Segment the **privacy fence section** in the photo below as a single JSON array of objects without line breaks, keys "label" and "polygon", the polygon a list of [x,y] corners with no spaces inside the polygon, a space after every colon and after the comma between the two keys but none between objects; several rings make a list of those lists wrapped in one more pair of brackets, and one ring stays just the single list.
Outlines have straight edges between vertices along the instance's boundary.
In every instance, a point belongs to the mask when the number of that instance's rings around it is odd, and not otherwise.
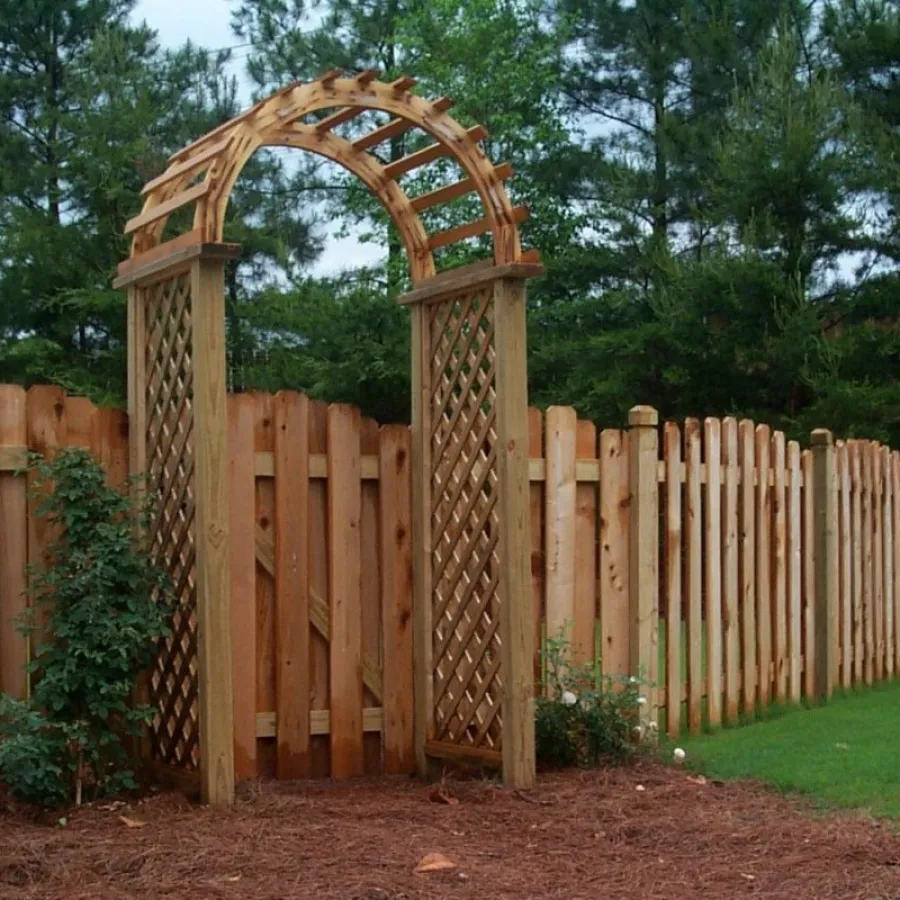
[{"label": "privacy fence section", "polygon": [[574,663],[597,662],[605,675],[631,674],[649,682],[643,689],[647,722],[663,722],[671,735],[752,715],[770,705],[830,694],[835,686],[850,687],[892,677],[900,667],[900,465],[900,453],[870,441],[832,442],[830,432],[813,432],[809,450],[766,426],[731,418],[658,425],[655,411],[643,407],[632,410],[629,429],[600,431],[569,408],[552,407],[544,415],[531,411],[532,604],[536,636],[567,634]]},{"label": "privacy fence section", "polygon": [[[530,411],[531,594],[517,599],[530,607],[536,644],[565,632],[575,662],[594,663],[610,676],[636,675],[645,680],[643,716],[671,733],[734,721],[772,704],[828,695],[833,688],[873,684],[900,671],[900,453],[870,441],[832,442],[828,432],[814,432],[807,450],[765,425],[731,419],[658,424],[654,409],[633,409],[627,429],[598,429],[567,407]],[[349,406],[324,404],[287,392],[229,396],[227,489],[230,509],[234,746],[237,777],[272,775],[280,778],[409,772],[415,769],[412,567],[411,438],[407,426],[380,426]],[[28,451],[75,445],[88,448],[104,463],[113,482],[123,483],[128,469],[128,421],[123,411],[100,409],[55,387],[0,387],[0,689],[20,697],[28,691],[24,668],[30,649],[13,622],[26,603],[26,566],[41,563],[52,535],[36,514],[23,469]],[[187,665],[181,673],[183,721],[195,721],[197,671]],[[472,579],[466,573],[454,589],[465,593]]]}]

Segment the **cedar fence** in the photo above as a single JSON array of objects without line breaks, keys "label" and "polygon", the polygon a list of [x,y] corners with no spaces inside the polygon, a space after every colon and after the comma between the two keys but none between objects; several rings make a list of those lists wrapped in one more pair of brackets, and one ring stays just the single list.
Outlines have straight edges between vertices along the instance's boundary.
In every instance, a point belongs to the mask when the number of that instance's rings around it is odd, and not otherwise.
[{"label": "cedar fence", "polygon": [[[633,409],[628,430],[598,429],[567,407],[530,411],[532,613],[537,641],[566,629],[575,661],[598,660],[604,674],[646,676],[644,715],[674,734],[753,715],[762,708],[890,678],[900,666],[900,496],[900,453],[870,441],[837,442],[817,431],[808,450],[765,425],[729,418],[658,425],[652,408]],[[245,394],[229,397],[228,483],[231,508],[232,637],[236,777],[304,777],[407,772],[415,770],[411,561],[410,434],[405,426],[380,426],[349,406],[320,404],[294,392]],[[49,387],[0,386],[0,689],[24,696],[27,647],[11,620],[23,608],[26,565],[40,563],[48,540],[45,525],[34,516],[21,468],[27,451],[74,445],[90,448],[117,482],[128,473],[127,416]],[[161,725],[171,730],[167,761],[183,765],[199,752],[184,719],[196,722],[196,690],[185,684],[178,709],[161,710]],[[191,668],[196,647],[169,647],[160,677],[176,684],[174,667]]]}]

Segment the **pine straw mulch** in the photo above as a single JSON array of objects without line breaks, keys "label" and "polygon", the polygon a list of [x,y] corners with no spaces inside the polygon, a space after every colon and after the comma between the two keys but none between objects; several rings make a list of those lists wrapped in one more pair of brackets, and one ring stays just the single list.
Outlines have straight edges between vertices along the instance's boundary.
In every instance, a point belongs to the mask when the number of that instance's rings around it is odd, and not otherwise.
[{"label": "pine straw mulch", "polygon": [[[0,897],[78,900],[146,898],[190,898],[396,900],[419,898],[613,898],[649,900],[656,898],[817,898],[900,898],[900,838],[889,825],[857,815],[818,815],[802,803],[749,784],[700,783],[686,772],[648,763],[625,769],[543,776],[536,791],[520,795],[483,781],[448,781],[445,792],[452,802],[438,802],[434,788],[412,779],[372,780],[342,783],[255,784],[244,787],[234,808],[225,812],[199,808],[170,793],[126,807],[94,806],[72,814],[65,828],[28,818],[20,811],[0,813]],[[413,870],[425,854],[437,852],[457,865],[455,869],[419,875]]]}]

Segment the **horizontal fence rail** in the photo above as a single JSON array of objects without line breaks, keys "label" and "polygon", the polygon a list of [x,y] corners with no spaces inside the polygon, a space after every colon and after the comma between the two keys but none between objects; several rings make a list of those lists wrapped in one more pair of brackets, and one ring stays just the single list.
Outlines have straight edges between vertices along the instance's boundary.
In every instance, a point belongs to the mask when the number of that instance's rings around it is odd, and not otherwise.
[{"label": "horizontal fence rail", "polygon": [[[634,412],[628,429],[598,429],[565,406],[530,412],[531,595],[528,599],[537,644],[565,632],[575,663],[596,663],[605,675],[643,675],[647,719],[672,734],[735,721],[776,703],[790,703],[893,677],[900,660],[900,453],[871,441],[821,441],[808,450],[765,425],[731,418],[661,423],[647,407]],[[351,406],[321,404],[295,392],[230,396],[227,476],[230,506],[236,776],[304,777],[407,772],[415,770],[411,554],[411,447],[408,427],[376,424]],[[24,607],[27,566],[41,564],[50,537],[21,472],[29,452],[79,445],[94,452],[117,484],[128,474],[128,421],[122,410],[101,409],[54,386],[0,386],[0,689],[19,697],[29,690],[23,667],[32,652],[12,621]],[[535,655],[535,679],[541,676],[541,656]]]}]

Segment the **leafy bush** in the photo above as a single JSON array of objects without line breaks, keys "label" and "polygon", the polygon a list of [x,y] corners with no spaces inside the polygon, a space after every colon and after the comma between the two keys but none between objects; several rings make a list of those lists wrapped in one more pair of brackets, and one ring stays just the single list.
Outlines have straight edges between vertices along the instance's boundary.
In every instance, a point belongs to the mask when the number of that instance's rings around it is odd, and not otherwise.
[{"label": "leafy bush", "polygon": [[47,804],[73,801],[80,805],[86,786],[96,796],[137,786],[123,739],[138,734],[152,716],[150,707],[132,705],[130,700],[138,675],[151,664],[157,642],[167,631],[171,592],[166,575],[152,565],[138,535],[147,524],[146,514],[135,511],[128,491],[108,487],[102,467],[83,449],[70,448],[61,450],[51,462],[34,455],[29,466],[35,476],[34,489],[41,502],[36,512],[49,523],[54,538],[49,548],[47,566],[32,570],[29,589],[31,604],[21,624],[24,633],[33,635],[38,647],[28,669],[35,681],[29,700],[23,701],[4,695],[0,699],[0,778],[15,797]]},{"label": "leafy bush", "polygon": [[577,669],[569,661],[569,644],[563,633],[559,638],[548,638],[542,651],[544,676],[542,694],[537,698],[535,727],[536,753],[539,763],[556,767],[593,766],[603,762],[621,762],[634,753],[644,735],[638,722],[641,680],[635,677],[602,675],[598,660]]}]

